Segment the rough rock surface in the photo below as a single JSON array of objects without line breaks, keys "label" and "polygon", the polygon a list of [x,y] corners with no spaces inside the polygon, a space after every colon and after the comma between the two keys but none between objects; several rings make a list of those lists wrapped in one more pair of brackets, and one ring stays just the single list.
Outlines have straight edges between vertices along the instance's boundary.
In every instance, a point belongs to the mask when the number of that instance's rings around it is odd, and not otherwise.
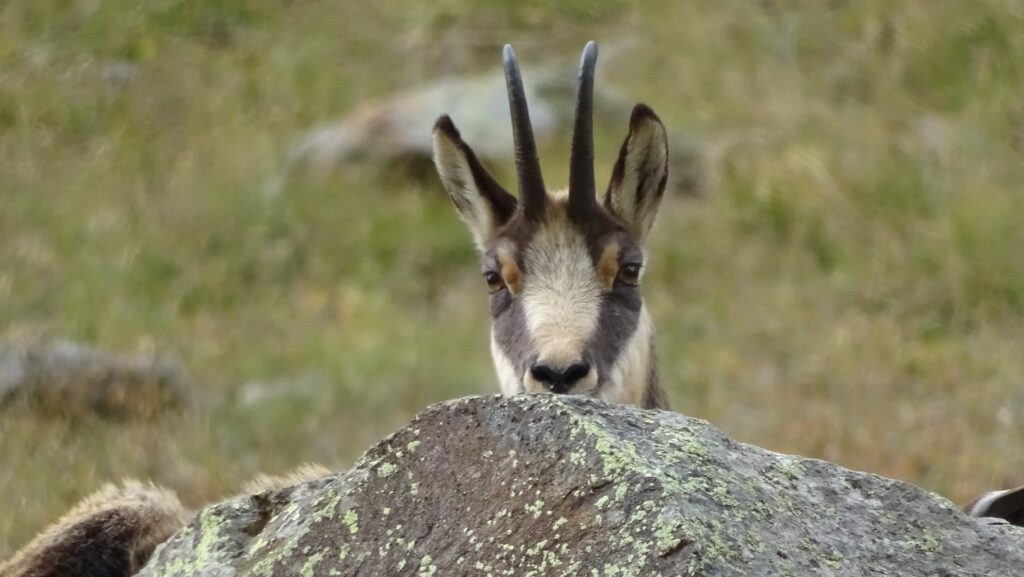
[{"label": "rough rock surface", "polygon": [[189,387],[185,370],[175,362],[150,355],[120,356],[85,345],[68,342],[53,342],[28,347],[0,346],[0,407],[24,407],[68,417],[91,415],[113,418],[147,418],[182,405],[187,399]]},{"label": "rough rock surface", "polygon": [[958,512],[948,501],[909,484],[845,469],[823,461],[781,455],[732,441],[705,422],[666,412],[639,410],[576,397],[520,396],[467,398],[430,407],[407,426],[368,451],[350,471],[288,489],[239,498],[206,509],[158,551],[141,575],[166,577],[192,575],[345,575],[584,575],[799,576],[816,575],[971,576],[1018,575],[1024,571],[1024,532],[1019,527],[982,525]]}]

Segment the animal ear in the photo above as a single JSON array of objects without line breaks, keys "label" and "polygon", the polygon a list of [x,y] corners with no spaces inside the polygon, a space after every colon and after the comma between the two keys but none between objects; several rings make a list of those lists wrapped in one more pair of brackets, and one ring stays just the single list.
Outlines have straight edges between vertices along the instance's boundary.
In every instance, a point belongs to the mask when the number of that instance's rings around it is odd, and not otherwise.
[{"label": "animal ear", "polygon": [[1014,525],[1024,526],[1024,486],[1011,490],[997,491],[988,493],[966,505],[963,510],[972,517],[983,517],[1003,519]]},{"label": "animal ear", "polygon": [[621,147],[604,200],[605,207],[624,222],[629,230],[641,241],[645,239],[653,224],[666,186],[668,171],[668,146],[666,129],[656,114],[644,104],[636,104],[631,115],[629,133]]},{"label": "animal ear", "polygon": [[499,228],[511,219],[517,208],[517,199],[499,185],[483,167],[472,150],[463,140],[449,117],[445,114],[437,120],[433,133],[433,159],[442,183],[462,219],[469,227],[479,248],[483,250]]}]

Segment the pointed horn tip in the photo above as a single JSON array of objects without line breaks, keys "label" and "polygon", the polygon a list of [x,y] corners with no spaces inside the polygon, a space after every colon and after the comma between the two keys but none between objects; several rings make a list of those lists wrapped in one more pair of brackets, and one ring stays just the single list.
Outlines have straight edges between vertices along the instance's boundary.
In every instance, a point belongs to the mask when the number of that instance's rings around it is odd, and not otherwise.
[{"label": "pointed horn tip", "polygon": [[598,53],[598,44],[592,40],[588,41],[583,50],[582,58],[583,62],[596,60]]},{"label": "pointed horn tip", "polygon": [[502,51],[504,63],[507,65],[511,63],[514,64],[516,61],[516,56],[511,44],[505,44]]}]

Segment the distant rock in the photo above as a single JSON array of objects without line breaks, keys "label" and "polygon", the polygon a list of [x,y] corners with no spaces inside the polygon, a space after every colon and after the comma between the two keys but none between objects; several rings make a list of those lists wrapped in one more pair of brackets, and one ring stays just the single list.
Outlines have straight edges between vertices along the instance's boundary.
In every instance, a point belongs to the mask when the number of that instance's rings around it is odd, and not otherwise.
[{"label": "distant rock", "polygon": [[179,406],[185,402],[189,389],[185,369],[175,362],[147,355],[122,356],[111,354],[89,346],[67,342],[58,342],[28,347],[0,346],[0,405],[6,409],[26,408],[52,414],[73,417],[93,415],[109,418],[146,418]]},{"label": "distant rock", "polygon": [[410,424],[369,450],[350,471],[288,488],[234,499],[207,508],[159,549],[140,575],[152,577],[201,576],[554,575],[825,576],[972,576],[1019,575],[1024,564],[1024,530],[1018,527],[977,523],[940,497],[906,483],[849,470],[822,461],[778,454],[732,441],[705,422],[666,412],[648,411],[568,396],[471,397],[429,407]]},{"label": "distant rock", "polygon": [[[442,80],[370,103],[354,111],[344,119],[313,130],[293,148],[288,165],[288,174],[310,174],[320,179],[340,166],[363,164],[374,166],[400,165],[414,168],[411,172],[428,174],[431,160],[433,124],[441,114],[450,114],[464,138],[481,158],[496,162],[508,162],[510,171],[514,152],[505,79],[499,66],[493,72],[483,75]],[[541,146],[572,130],[577,76],[575,66],[566,66],[532,68],[524,80],[535,137]],[[700,192],[704,179],[697,146],[679,131],[670,129],[670,142],[672,189],[684,194]],[[594,95],[595,123],[605,123],[609,130],[617,128],[624,139],[633,102],[606,82],[597,81]],[[618,150],[607,150],[610,161]],[[563,160],[568,163],[567,149]]]}]

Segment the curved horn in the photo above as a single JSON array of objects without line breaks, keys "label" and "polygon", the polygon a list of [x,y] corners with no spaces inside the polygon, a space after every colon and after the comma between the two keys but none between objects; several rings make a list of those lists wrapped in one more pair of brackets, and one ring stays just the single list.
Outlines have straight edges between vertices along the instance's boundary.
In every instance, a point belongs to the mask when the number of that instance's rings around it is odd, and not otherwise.
[{"label": "curved horn", "polygon": [[595,190],[593,131],[593,100],[594,74],[598,53],[596,42],[591,41],[586,44],[581,57],[575,115],[575,124],[572,138],[569,183],[569,206],[571,211],[576,213],[585,212],[596,205]]},{"label": "curved horn", "polygon": [[544,185],[523,85],[515,54],[511,46],[506,44],[503,51],[504,68],[512,122],[520,199],[525,215],[532,220],[538,218],[543,214],[547,194]]}]

